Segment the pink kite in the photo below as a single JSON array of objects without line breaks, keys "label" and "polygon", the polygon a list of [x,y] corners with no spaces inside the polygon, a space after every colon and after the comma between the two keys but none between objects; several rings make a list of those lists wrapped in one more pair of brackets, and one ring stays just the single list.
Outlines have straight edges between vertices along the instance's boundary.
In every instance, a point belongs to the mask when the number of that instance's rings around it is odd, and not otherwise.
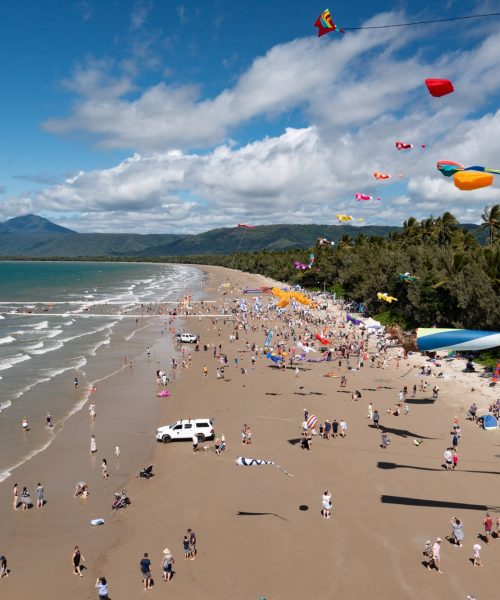
[{"label": "pink kite", "polygon": [[357,193],[355,194],[355,198],[359,201],[363,200],[364,201],[372,200],[373,198],[374,197],[365,194]]}]

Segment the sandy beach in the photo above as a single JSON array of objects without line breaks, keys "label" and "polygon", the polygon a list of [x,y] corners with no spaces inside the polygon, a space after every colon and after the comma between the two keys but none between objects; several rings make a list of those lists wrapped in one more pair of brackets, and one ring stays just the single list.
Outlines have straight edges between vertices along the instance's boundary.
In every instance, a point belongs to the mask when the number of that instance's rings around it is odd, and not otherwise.
[{"label": "sandy beach", "polygon": [[[465,599],[470,594],[481,600],[497,597],[496,566],[500,558],[500,539],[479,540],[487,510],[495,521],[500,512],[500,431],[485,432],[466,419],[465,411],[474,400],[482,408],[496,398],[494,388],[461,372],[459,362],[442,366],[452,379],[428,377],[429,388],[406,401],[410,414],[391,414],[403,386],[419,385],[418,367],[427,363],[424,356],[413,355],[397,364],[397,347],[388,351],[387,368],[371,368],[368,360],[360,370],[349,370],[346,362],[304,362],[293,368],[279,369],[260,352],[252,366],[250,344],[264,347],[264,325],[290,335],[285,348],[295,345],[288,326],[281,321],[249,320],[249,331],[238,329],[238,340],[231,340],[238,317],[231,312],[243,289],[273,284],[262,277],[214,267],[204,267],[207,282],[203,292],[217,304],[203,306],[203,317],[178,318],[170,327],[200,335],[200,352],[190,345],[192,365],[178,370],[169,398],[157,398],[156,370],[170,366],[172,331],[160,335],[165,323],[152,319],[106,361],[116,364],[116,373],[100,382],[94,395],[98,415],[93,422],[85,408],[71,417],[53,443],[0,484],[0,554],[6,554],[11,574],[0,581],[0,597],[29,599],[97,598],[96,577],[106,576],[111,600],[153,597],[259,600],[315,598]],[[195,454],[190,441],[162,444],[155,441],[155,428],[182,418],[214,417],[216,434],[225,434],[227,449],[217,456],[213,441],[201,443]],[[348,425],[347,436],[327,440],[314,436],[310,452],[299,447],[305,408],[322,422],[344,419]],[[33,497],[37,481],[45,485],[47,505],[25,511],[12,509],[12,485],[28,486]],[[450,472],[443,469],[443,453],[450,444],[454,416],[461,422],[458,469]],[[426,539],[434,542],[440,536],[442,574],[426,569],[422,553]],[[380,433],[366,416],[370,401],[378,411],[392,443],[381,449]],[[146,551],[152,561],[153,589],[144,593],[138,563]],[[182,540],[189,527],[197,533],[197,560],[184,560]],[[288,476],[274,466],[236,467],[237,456],[273,460],[294,476]],[[448,540],[454,515],[464,521],[464,548],[455,548]],[[165,547],[170,548],[175,559],[173,580],[162,581],[161,558]],[[217,361],[212,349],[220,344],[229,361],[224,380],[216,378]],[[86,560],[82,578],[72,575],[71,554],[77,544]],[[113,492],[126,488],[132,504],[124,510],[112,512]],[[321,517],[322,493],[330,489],[333,503],[331,520]],[[89,499],[73,498],[76,481],[89,482]],[[475,567],[470,560],[475,542],[481,543],[483,567]],[[252,428],[252,445],[241,444],[241,429],[244,422]],[[136,477],[140,469],[153,463],[155,476],[148,480]],[[340,388],[340,379],[323,377],[330,370],[347,376],[347,387]],[[89,455],[90,434],[95,433],[98,449],[96,456]],[[101,458],[107,457],[110,478],[101,478]],[[228,316],[214,317],[225,303],[230,308]],[[92,528],[90,519],[103,517],[106,524]],[[438,382],[439,400],[431,400],[432,388]],[[119,462],[113,456],[116,444],[122,449]],[[351,399],[355,389],[362,393],[359,402]],[[134,363],[132,368],[124,363],[124,354]],[[323,326],[308,324],[313,333]]]}]

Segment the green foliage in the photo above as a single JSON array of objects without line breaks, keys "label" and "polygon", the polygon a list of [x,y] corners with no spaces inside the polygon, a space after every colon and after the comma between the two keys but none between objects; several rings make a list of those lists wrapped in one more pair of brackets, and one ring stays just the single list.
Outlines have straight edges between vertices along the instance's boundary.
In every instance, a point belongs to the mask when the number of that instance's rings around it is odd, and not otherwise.
[{"label": "green foliage", "polygon": [[[471,329],[497,330],[500,322],[500,241],[493,236],[488,245],[481,246],[472,234],[471,226],[461,228],[451,213],[444,213],[441,217],[425,219],[422,223],[410,217],[401,228],[391,228],[390,237],[382,237],[380,229],[370,238],[365,230],[358,229],[356,238],[352,237],[355,228],[330,227],[337,235],[335,246],[312,246],[318,237],[335,238],[326,226],[283,225],[260,227],[255,230],[227,229],[208,232],[199,236],[174,236],[167,246],[177,251],[158,256],[160,236],[126,236],[127,243],[121,247],[123,254],[129,246],[135,249],[127,256],[110,255],[100,251],[99,237],[106,234],[88,234],[85,252],[75,253],[71,260],[88,260],[90,250],[95,253],[90,260],[149,261],[221,266],[259,274],[293,285],[298,284],[310,289],[327,290],[349,300],[364,303],[369,313],[374,314],[386,324],[400,324],[404,328],[437,326],[461,327]],[[247,253],[245,240],[260,236],[252,241],[257,245],[270,242],[269,234],[278,247],[284,239],[298,247],[283,250],[263,249]],[[56,237],[65,241],[65,249],[50,254],[50,259],[67,259],[73,238],[85,234],[64,234]],[[486,237],[491,230],[495,234],[495,223],[499,212],[498,205],[485,210],[490,223],[483,233]],[[314,269],[295,270],[294,261],[307,263],[310,250],[315,252]],[[391,304],[377,300],[377,292],[386,292],[399,300]],[[151,253],[138,249],[140,238],[149,238]],[[410,272],[417,279],[410,283],[400,281],[398,274]],[[306,231],[310,249],[300,248],[306,238],[293,238],[300,231]],[[176,256],[185,246],[187,237],[191,238],[190,255]],[[13,237],[4,233],[0,238]],[[17,259],[14,253],[5,253]]]}]

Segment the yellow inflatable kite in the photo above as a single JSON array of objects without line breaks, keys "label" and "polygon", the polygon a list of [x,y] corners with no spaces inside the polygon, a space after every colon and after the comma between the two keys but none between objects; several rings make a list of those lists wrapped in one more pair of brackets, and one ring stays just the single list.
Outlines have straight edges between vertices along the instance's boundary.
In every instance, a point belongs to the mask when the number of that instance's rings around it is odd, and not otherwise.
[{"label": "yellow inflatable kite", "polygon": [[388,303],[397,302],[397,298],[390,296],[386,293],[379,293],[381,292],[377,293],[377,297],[380,301],[381,300],[388,302]]}]

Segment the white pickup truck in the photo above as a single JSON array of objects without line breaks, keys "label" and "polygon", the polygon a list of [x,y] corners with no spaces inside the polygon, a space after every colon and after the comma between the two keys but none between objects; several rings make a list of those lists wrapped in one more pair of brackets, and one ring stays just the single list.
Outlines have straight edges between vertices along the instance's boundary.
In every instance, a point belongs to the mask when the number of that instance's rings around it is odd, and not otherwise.
[{"label": "white pickup truck", "polygon": [[182,343],[196,343],[198,340],[198,336],[195,335],[190,333],[181,333],[176,335],[176,341]]}]

